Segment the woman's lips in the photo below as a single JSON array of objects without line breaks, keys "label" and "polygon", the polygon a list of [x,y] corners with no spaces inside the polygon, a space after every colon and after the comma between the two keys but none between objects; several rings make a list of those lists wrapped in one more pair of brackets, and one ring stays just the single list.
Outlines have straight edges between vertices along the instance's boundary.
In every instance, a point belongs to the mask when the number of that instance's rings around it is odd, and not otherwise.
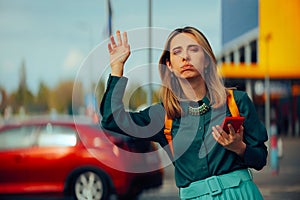
[{"label": "woman's lips", "polygon": [[190,64],[185,64],[187,65],[183,65],[181,68],[182,71],[191,70],[195,69],[194,68],[194,66]]}]

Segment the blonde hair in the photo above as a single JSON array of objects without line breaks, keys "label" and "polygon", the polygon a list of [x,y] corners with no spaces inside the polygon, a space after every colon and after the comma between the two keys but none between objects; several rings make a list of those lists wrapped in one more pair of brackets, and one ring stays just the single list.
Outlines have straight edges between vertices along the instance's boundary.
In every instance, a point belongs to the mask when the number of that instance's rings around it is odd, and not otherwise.
[{"label": "blonde hair", "polygon": [[182,89],[177,78],[172,75],[172,73],[166,65],[167,61],[170,61],[170,44],[173,38],[177,35],[181,33],[187,33],[191,34],[195,37],[197,42],[201,45],[205,53],[205,57],[210,61],[207,67],[207,73],[204,73],[204,78],[206,86],[208,93],[208,97],[210,100],[212,107],[217,108],[226,103],[226,90],[222,79],[219,75],[217,71],[216,59],[213,52],[211,47],[206,37],[200,31],[193,27],[186,27],[182,28],[179,28],[170,33],[168,37],[163,51],[159,61],[159,70],[163,86],[162,85],[161,92],[161,99],[166,111],[168,117],[173,119],[173,118],[182,116],[183,114],[178,97],[180,97],[183,93]]}]

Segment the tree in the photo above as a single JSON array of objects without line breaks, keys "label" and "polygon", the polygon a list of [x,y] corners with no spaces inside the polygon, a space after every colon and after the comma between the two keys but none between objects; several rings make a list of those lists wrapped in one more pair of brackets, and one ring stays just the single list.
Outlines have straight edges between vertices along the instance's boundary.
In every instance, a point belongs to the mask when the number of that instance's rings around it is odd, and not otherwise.
[{"label": "tree", "polygon": [[95,90],[95,95],[98,102],[99,103],[100,103],[103,97],[105,90],[105,85],[104,81],[101,81],[96,85]]},{"label": "tree", "polygon": [[28,89],[26,81],[26,72],[25,61],[23,61],[20,70],[20,79],[18,88],[16,93],[13,93],[12,96],[13,108],[16,112],[22,107],[28,112],[30,112],[30,108],[34,103],[34,97],[32,93]]},{"label": "tree", "polygon": [[49,108],[49,103],[50,99],[51,91],[43,81],[41,81],[39,85],[39,87],[37,95],[35,99],[35,109],[37,112],[41,112],[43,113],[48,112],[50,107]]},{"label": "tree", "polygon": [[7,94],[4,88],[0,87],[0,114],[3,114],[4,112],[5,107],[6,109],[7,103]]},{"label": "tree", "polygon": [[[144,87],[137,85],[139,84],[133,84],[135,85],[128,90],[132,92],[128,92],[125,96],[125,102],[129,97],[129,109],[134,110],[135,110],[142,105],[146,105],[147,99],[147,94],[145,89],[142,88]],[[130,95],[132,96],[127,96]]]},{"label": "tree", "polygon": [[[126,103],[127,102],[129,98],[129,109],[134,110],[138,109],[141,106],[146,106],[147,104],[147,95],[149,95],[147,91],[148,91],[148,89],[146,85],[144,86],[140,86],[140,84],[136,83],[133,86],[129,88],[129,92],[126,93],[124,98]],[[153,86],[152,89],[153,89],[152,96],[152,103],[155,103],[160,101],[159,98],[159,92],[160,88],[157,88]]]},{"label": "tree", "polygon": [[[72,114],[76,114],[78,111],[72,109],[74,108],[76,109],[83,105],[83,95],[82,84],[77,82],[75,86],[73,80],[64,80],[66,81],[61,81],[50,94],[49,103],[49,107],[50,109],[54,108],[58,113]],[[72,93],[76,90],[76,92]]]}]

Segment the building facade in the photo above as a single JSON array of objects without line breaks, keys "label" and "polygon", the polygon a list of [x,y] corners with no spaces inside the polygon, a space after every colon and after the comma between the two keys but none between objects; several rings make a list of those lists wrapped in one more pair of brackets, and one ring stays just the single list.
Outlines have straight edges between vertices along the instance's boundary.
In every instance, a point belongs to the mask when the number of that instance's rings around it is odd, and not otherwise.
[{"label": "building facade", "polygon": [[300,1],[288,0],[289,1],[273,0],[221,0],[222,42],[222,51],[217,56],[220,72],[224,77],[226,86],[233,86],[246,91],[253,100],[256,106],[260,117],[268,126],[274,123],[277,125],[279,133],[289,135],[299,135],[300,101],[300,58],[300,52],[298,49],[300,45]]}]

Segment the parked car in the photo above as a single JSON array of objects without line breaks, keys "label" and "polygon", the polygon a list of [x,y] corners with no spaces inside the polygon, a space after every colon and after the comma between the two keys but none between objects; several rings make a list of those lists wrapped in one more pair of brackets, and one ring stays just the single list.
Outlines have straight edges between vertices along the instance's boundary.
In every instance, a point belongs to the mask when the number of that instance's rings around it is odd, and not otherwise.
[{"label": "parked car", "polygon": [[0,127],[0,195],[15,194],[46,194],[61,193],[68,197],[72,196],[76,199],[108,199],[111,194],[115,194],[120,199],[134,199],[145,189],[158,187],[162,185],[163,173],[159,156],[157,152],[155,144],[151,142],[133,139],[116,133],[104,131],[98,126],[94,124],[82,122],[79,120],[53,120],[41,118],[27,121],[7,124]]}]

